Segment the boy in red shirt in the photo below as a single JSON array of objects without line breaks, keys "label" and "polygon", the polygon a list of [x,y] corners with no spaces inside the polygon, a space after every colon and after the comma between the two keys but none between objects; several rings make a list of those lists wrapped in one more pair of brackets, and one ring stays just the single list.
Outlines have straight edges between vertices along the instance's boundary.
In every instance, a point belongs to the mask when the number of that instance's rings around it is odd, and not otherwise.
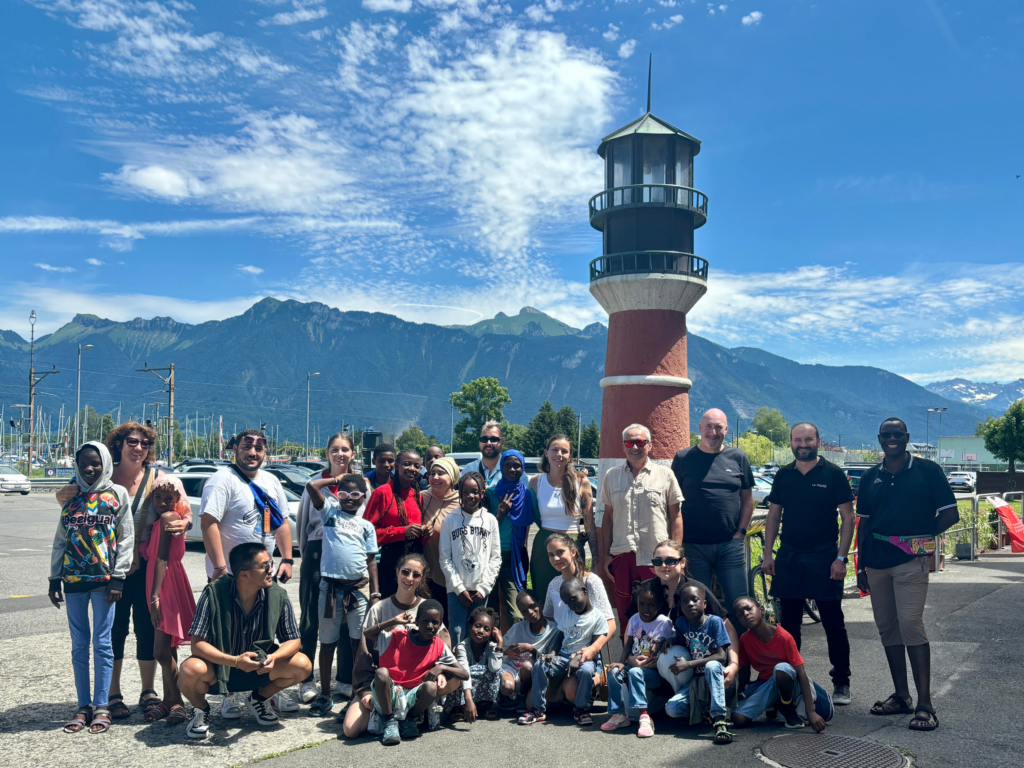
[{"label": "boy in red shirt", "polygon": [[442,605],[434,600],[426,600],[418,606],[415,631],[397,627],[412,622],[412,615],[408,612],[363,631],[368,645],[375,645],[379,655],[379,665],[375,674],[371,693],[374,708],[384,722],[382,744],[390,746],[419,735],[417,721],[447,688],[452,680],[469,680],[469,671],[461,666],[452,652],[437,635],[442,626]]},{"label": "boy in red shirt", "polygon": [[[740,638],[738,651],[740,670],[737,679],[739,703],[732,711],[732,721],[739,727],[747,727],[770,707],[775,707],[783,714],[787,729],[803,728],[806,720],[818,734],[825,728],[825,722],[832,719],[834,712],[832,701],[826,691],[807,677],[804,661],[791,634],[782,627],[773,625],[765,620],[763,609],[751,597],[740,597],[734,603],[734,611],[741,625],[747,630]],[[758,674],[758,679],[748,685],[751,666]],[[810,700],[814,704],[808,708],[804,703]]]}]

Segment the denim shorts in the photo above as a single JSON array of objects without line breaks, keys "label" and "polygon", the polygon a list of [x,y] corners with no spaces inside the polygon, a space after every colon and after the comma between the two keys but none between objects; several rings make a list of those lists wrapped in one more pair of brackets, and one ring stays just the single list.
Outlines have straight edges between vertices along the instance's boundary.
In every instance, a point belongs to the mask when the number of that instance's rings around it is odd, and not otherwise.
[{"label": "denim shorts", "polygon": [[324,618],[327,592],[326,582],[322,581],[318,603],[318,610],[319,624],[318,635],[320,643],[333,644],[340,640],[342,623],[347,621],[348,637],[357,641],[362,635],[362,627],[368,608],[368,586],[356,591],[357,607],[346,612],[343,607],[340,595],[336,598],[335,613],[334,618]]}]

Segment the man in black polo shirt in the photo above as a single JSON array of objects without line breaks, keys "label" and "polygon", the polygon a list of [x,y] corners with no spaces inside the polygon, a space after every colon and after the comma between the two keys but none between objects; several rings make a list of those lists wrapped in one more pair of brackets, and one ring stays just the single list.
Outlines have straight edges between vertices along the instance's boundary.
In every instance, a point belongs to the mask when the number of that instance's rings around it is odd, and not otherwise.
[{"label": "man in black polo shirt", "polygon": [[[858,583],[863,591],[871,593],[873,614],[886,655],[895,690],[885,701],[879,701],[870,709],[873,715],[914,713],[908,728],[915,730],[934,730],[939,724],[930,699],[930,645],[924,628],[923,613],[928,586],[929,562],[935,550],[936,537],[956,523],[959,517],[956,499],[939,465],[931,461],[910,455],[906,449],[910,436],[905,423],[897,418],[889,418],[880,426],[879,440],[884,456],[883,462],[869,469],[861,479],[857,500],[858,530]],[[907,675],[907,656],[910,662],[918,694],[917,706],[912,708]]]},{"label": "man in black polo shirt", "polygon": [[[850,649],[841,602],[848,554],[854,533],[853,495],[846,475],[839,467],[818,456],[820,439],[817,427],[808,421],[792,426],[790,445],[796,461],[778,470],[768,499],[769,511],[766,523],[763,570],[773,577],[770,594],[782,603],[782,626],[793,636],[799,650],[801,643],[801,628],[805,599],[816,600],[827,639],[835,704],[851,704],[850,681]],[[785,523],[780,549],[773,558],[774,543],[781,522]],[[841,533],[838,521],[842,517]]]}]

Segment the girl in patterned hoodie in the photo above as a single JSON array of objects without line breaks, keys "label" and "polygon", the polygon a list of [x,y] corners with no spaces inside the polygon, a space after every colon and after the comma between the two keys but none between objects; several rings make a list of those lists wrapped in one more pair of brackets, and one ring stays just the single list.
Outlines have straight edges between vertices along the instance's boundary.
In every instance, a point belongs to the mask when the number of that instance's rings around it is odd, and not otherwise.
[{"label": "girl in patterned hoodie", "polygon": [[[92,441],[84,444],[75,455],[75,479],[80,492],[62,508],[52,548],[49,599],[57,609],[66,599],[69,626],[72,640],[72,658],[78,701],[78,712],[64,727],[65,733],[78,733],[88,726],[91,734],[105,733],[111,724],[108,697],[113,667],[113,650],[111,638],[115,603],[121,597],[124,579],[133,557],[133,523],[126,489],[111,482],[114,461],[104,443]],[[94,693],[90,694],[89,648],[90,644],[89,603],[93,610],[92,639],[95,670]]]}]

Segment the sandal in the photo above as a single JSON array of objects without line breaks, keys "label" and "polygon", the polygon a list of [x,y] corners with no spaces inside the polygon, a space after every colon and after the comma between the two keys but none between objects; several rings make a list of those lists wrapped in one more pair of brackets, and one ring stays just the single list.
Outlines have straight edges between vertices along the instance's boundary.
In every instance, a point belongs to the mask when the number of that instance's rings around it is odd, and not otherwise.
[{"label": "sandal", "polygon": [[189,718],[186,709],[181,705],[173,705],[170,709],[166,718],[166,723],[171,726],[180,724],[184,722]]},{"label": "sandal", "polygon": [[721,720],[715,721],[714,726],[715,730],[714,739],[714,744],[729,744],[733,742],[734,734],[728,730],[730,724],[728,720]]},{"label": "sandal", "polygon": [[143,712],[144,714],[148,714],[150,710],[162,703],[156,691],[150,689],[142,691],[139,700],[139,707]]},{"label": "sandal", "polygon": [[319,695],[311,704],[308,713],[309,717],[321,717],[330,713],[333,708],[333,700],[323,695]]},{"label": "sandal", "polygon": [[145,707],[144,718],[144,722],[153,722],[167,717],[170,712],[170,708],[162,701],[156,701],[155,703],[149,704]]},{"label": "sandal", "polygon": [[89,728],[90,734],[100,734],[108,732],[111,724],[111,715],[107,708],[104,707],[95,709]]},{"label": "sandal", "polygon": [[124,703],[122,694],[109,695],[109,709],[111,718],[118,720],[130,717],[130,710]]},{"label": "sandal", "polygon": [[483,716],[483,719],[491,721],[495,721],[501,719],[501,713],[496,705],[492,705],[487,708]]},{"label": "sandal", "polygon": [[[912,730],[923,731],[931,731],[936,730],[939,724],[935,710],[928,706],[918,704],[914,712],[914,716],[907,727]],[[918,712],[925,712],[928,717],[919,717]]]},{"label": "sandal", "polygon": [[71,734],[77,733],[90,724],[92,717],[92,708],[87,706],[79,708],[73,718],[63,725],[63,732]]},{"label": "sandal", "polygon": [[911,714],[915,711],[911,708],[912,701],[908,700],[904,700],[895,693],[883,701],[876,701],[869,712],[873,715],[883,716],[892,715]]},{"label": "sandal", "polygon": [[527,712],[520,716],[517,722],[521,725],[530,725],[546,722],[546,713]]}]

